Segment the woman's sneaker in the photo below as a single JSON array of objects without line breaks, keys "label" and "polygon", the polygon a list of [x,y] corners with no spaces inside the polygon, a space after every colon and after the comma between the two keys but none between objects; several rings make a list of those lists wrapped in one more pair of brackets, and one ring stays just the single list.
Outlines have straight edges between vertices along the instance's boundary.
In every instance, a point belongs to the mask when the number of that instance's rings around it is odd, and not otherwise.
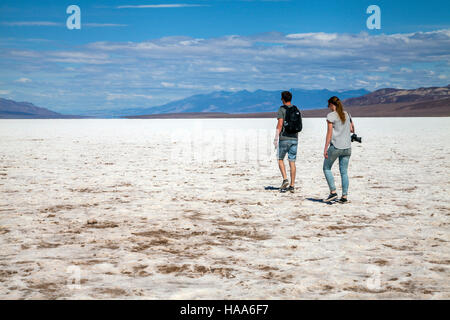
[{"label": "woman's sneaker", "polygon": [[338,198],[338,197],[337,193],[329,193],[331,194],[327,197],[329,198],[324,199],[324,202],[330,202]]},{"label": "woman's sneaker", "polygon": [[342,203],[343,204],[348,202],[347,198],[344,198],[342,196],[340,200],[339,198],[339,203]]},{"label": "woman's sneaker", "polygon": [[283,190],[287,188],[289,184],[289,182],[286,178],[285,180],[283,180],[281,187],[280,185],[280,190]]},{"label": "woman's sneaker", "polygon": [[294,187],[293,186],[289,186],[289,188],[287,188],[287,192],[288,190],[289,192],[294,193]]}]

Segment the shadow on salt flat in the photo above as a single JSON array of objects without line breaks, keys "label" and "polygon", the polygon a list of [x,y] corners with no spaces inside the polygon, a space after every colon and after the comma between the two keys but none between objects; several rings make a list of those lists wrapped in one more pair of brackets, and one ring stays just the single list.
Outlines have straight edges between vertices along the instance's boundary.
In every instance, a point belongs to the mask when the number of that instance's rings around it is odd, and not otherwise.
[{"label": "shadow on salt flat", "polygon": [[280,190],[280,188],[279,187],[267,186],[263,188],[266,190]]},{"label": "shadow on salt flat", "polygon": [[321,203],[329,205],[332,205],[338,203],[337,201],[326,202],[322,199],[314,198],[307,198],[305,199],[313,202],[320,203]]}]

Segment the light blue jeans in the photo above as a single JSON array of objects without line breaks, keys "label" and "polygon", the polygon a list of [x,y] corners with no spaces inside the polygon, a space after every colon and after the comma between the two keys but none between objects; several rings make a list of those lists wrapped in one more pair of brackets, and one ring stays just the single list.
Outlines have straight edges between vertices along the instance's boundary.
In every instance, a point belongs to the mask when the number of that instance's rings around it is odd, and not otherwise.
[{"label": "light blue jeans", "polygon": [[324,173],[329,187],[331,192],[336,190],[336,188],[333,175],[331,171],[332,166],[338,157],[339,159],[339,167],[341,176],[342,184],[342,195],[347,196],[349,184],[348,174],[347,172],[349,161],[351,154],[351,148],[345,149],[337,149],[331,144],[328,150],[328,158],[324,158],[323,169]]}]

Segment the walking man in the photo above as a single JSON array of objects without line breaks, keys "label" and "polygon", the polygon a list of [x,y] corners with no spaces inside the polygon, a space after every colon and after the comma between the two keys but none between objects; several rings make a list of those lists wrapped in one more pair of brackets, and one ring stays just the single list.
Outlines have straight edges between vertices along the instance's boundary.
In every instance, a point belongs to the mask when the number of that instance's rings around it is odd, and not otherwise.
[{"label": "walking man", "polygon": [[[296,106],[291,104],[292,95],[288,90],[281,93],[281,98],[283,105],[279,108],[277,116],[277,124],[274,142],[275,147],[278,148],[278,163],[280,171],[282,175],[283,181],[280,188],[281,192],[289,191],[293,194],[294,190],[296,173],[296,166],[295,164],[297,152],[298,138],[298,134],[302,129],[302,120],[300,111]],[[287,177],[284,159],[287,153],[290,170],[291,183],[287,178]]]}]

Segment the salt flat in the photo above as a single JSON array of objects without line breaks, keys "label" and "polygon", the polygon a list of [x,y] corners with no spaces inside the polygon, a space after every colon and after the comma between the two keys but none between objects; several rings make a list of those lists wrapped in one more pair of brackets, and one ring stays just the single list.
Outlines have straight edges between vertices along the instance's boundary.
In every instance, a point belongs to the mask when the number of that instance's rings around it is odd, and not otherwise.
[{"label": "salt flat", "polygon": [[[363,138],[363,144],[354,144],[349,169],[350,184],[349,203],[328,205],[318,201],[329,193],[322,171],[325,119],[305,119],[299,143],[296,194],[264,189],[281,183],[272,142],[275,119],[183,120],[0,120],[0,299],[104,299],[108,298],[139,299],[355,299],[407,298],[422,299],[450,299],[450,250],[449,246],[450,118],[355,119],[357,131]],[[340,178],[335,164],[335,177],[340,193]]]}]

